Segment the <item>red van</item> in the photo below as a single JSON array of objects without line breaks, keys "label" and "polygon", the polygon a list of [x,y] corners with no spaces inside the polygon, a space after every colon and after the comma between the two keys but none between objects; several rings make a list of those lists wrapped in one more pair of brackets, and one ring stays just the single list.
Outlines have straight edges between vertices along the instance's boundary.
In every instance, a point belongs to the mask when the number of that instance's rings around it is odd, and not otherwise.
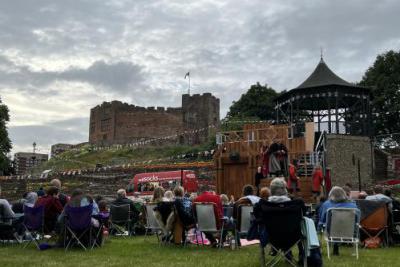
[{"label": "red van", "polygon": [[155,187],[162,186],[166,190],[173,190],[175,186],[183,186],[184,190],[189,193],[193,192],[197,192],[198,188],[198,181],[194,171],[188,170],[176,170],[178,171],[155,172],[142,173],[136,174],[130,182],[127,188],[128,195],[131,195],[135,192],[139,192],[141,196],[152,195]]}]

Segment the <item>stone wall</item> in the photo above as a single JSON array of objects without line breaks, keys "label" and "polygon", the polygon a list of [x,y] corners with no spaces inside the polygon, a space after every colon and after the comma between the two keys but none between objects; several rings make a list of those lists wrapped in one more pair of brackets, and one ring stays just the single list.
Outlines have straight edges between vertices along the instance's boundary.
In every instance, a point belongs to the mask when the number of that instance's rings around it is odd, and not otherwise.
[{"label": "stone wall", "polygon": [[[351,183],[354,189],[358,187],[358,178],[357,159],[360,158],[361,184],[363,189],[365,186],[373,183],[372,176],[372,165],[371,146],[370,139],[367,137],[328,134],[326,141],[327,148],[326,159],[327,167],[331,169],[331,173],[332,185],[337,185],[342,186],[346,183]],[[353,164],[353,156],[355,160],[355,164]]]},{"label": "stone wall", "polygon": [[[175,108],[153,107],[149,107],[145,108],[127,104],[119,101],[105,102],[91,109],[89,131],[89,142],[93,144],[100,144],[104,145],[129,143],[154,138],[170,136],[179,134],[187,130],[193,130],[205,128],[211,125],[219,126],[219,112],[220,104],[218,99],[208,92],[204,94],[186,95],[182,95],[182,107]],[[206,131],[202,131],[190,136],[179,136],[173,141],[177,142],[191,144],[204,142],[214,132]]]},{"label": "stone wall", "polygon": [[[93,196],[101,195],[110,198],[114,198],[118,189],[122,188],[126,188],[129,183],[137,173],[175,170],[177,169],[157,169],[147,170],[140,168],[135,169],[129,169],[110,172],[112,171],[105,170],[101,172],[89,172],[84,174],[73,176],[68,175],[62,176],[57,176],[57,178],[61,180],[63,192],[69,195],[77,188],[78,188]],[[12,202],[16,200],[21,199],[23,194],[30,191],[36,191],[41,187],[45,188],[54,177],[43,179],[23,179],[0,177],[1,197],[9,200]],[[185,170],[191,170],[195,171],[196,175],[199,179],[207,181],[213,184],[215,173],[214,168],[202,167],[195,167],[191,168],[185,168]],[[199,180],[199,184],[203,183]]]}]

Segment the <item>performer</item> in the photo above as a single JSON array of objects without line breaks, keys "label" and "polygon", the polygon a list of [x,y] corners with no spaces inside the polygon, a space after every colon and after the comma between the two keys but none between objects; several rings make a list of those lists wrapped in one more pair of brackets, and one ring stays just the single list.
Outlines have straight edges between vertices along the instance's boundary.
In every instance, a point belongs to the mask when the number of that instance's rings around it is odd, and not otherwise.
[{"label": "performer", "polygon": [[259,190],[259,188],[260,180],[264,178],[264,176],[262,172],[262,168],[260,165],[257,169],[257,171],[255,175],[255,185],[257,189],[257,193]]},{"label": "performer", "polygon": [[264,145],[261,146],[260,154],[261,154],[262,172],[262,173],[264,177],[268,177],[269,171],[269,159],[268,146],[264,144]]},{"label": "performer", "polygon": [[270,174],[274,174],[278,176],[282,175],[287,176],[287,164],[288,150],[284,144],[282,144],[280,140],[276,140],[269,148],[268,150],[269,158],[269,172]]},{"label": "performer", "polygon": [[297,160],[295,159],[294,158],[292,162],[289,166],[289,171],[288,184],[288,189],[290,193],[296,196],[298,191],[300,191],[300,181],[298,176],[297,175]]},{"label": "performer", "polygon": [[318,203],[320,202],[321,190],[321,189],[323,182],[324,179],[321,167],[320,165],[316,165],[314,168],[312,176],[312,191],[314,200]]}]

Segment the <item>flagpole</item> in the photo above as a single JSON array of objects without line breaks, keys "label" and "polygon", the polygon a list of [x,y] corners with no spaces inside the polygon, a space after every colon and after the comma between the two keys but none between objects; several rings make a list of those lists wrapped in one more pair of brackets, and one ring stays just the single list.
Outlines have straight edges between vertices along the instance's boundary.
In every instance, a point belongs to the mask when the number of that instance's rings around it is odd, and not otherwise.
[{"label": "flagpole", "polygon": [[188,83],[189,81],[188,93],[190,96],[190,71],[188,76],[189,78]]}]

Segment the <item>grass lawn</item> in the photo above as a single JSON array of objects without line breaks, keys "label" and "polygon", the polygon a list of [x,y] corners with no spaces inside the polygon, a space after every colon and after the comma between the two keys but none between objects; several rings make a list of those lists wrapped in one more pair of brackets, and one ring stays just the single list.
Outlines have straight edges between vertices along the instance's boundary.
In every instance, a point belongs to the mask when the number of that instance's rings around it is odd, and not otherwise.
[{"label": "grass lawn", "polygon": [[[258,249],[257,245],[245,247],[239,250],[233,251],[227,248],[221,250],[205,247],[190,246],[185,248],[172,246],[159,246],[156,241],[155,237],[134,237],[125,239],[119,238],[112,238],[108,240],[102,248],[87,252],[76,249],[66,252],[62,249],[52,249],[44,251],[38,251],[33,245],[25,249],[16,245],[0,245],[0,267],[21,266],[46,266],[69,267],[88,266],[92,267],[113,266],[191,266],[195,267],[218,266],[259,266]],[[355,257],[351,255],[353,249],[342,247],[340,256],[328,260],[325,252],[323,250],[324,266],[400,266],[400,261],[398,257],[400,248],[394,248],[370,250],[360,249],[360,259],[357,261]],[[284,263],[279,266],[289,266]]]}]

